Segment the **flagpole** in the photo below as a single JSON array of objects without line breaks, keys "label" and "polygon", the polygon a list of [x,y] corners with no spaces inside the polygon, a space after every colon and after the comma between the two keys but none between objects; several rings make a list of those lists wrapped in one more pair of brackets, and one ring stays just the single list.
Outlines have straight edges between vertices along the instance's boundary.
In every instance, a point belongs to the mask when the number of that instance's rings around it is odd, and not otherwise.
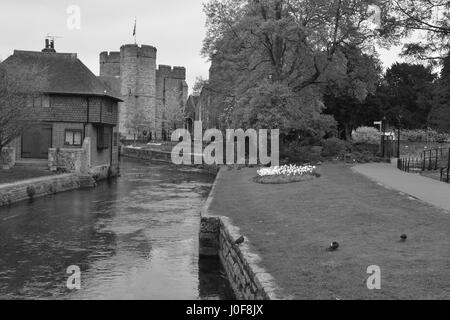
[{"label": "flagpole", "polygon": [[136,31],[137,27],[137,19],[135,16],[135,22],[133,35],[134,35],[135,42],[135,46],[137,43],[137,38],[136,33],[137,29]]}]

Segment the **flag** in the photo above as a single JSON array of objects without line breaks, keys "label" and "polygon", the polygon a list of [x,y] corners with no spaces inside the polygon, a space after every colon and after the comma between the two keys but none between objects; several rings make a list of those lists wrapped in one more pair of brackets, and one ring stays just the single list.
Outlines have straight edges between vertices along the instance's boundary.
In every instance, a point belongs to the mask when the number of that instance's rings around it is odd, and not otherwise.
[{"label": "flag", "polygon": [[133,32],[133,36],[136,36],[136,18],[135,21]]}]

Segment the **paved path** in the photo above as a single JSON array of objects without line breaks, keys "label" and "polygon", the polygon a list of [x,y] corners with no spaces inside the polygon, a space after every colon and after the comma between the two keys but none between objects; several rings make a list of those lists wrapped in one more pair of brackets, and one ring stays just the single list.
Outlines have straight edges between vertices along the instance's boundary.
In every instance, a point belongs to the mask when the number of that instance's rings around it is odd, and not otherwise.
[{"label": "paved path", "polygon": [[450,211],[450,184],[448,184],[422,176],[418,174],[406,173],[399,170],[394,166],[389,164],[369,164],[359,165],[353,168],[353,170],[368,177],[373,180],[386,186],[404,193],[445,210]]}]

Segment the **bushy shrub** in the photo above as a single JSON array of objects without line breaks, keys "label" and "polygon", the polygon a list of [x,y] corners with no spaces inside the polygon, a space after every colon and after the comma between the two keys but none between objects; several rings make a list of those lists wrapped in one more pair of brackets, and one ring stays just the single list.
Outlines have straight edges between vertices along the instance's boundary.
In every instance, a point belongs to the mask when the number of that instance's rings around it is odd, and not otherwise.
[{"label": "bushy shrub", "polygon": [[428,141],[428,136],[427,132],[428,131],[416,129],[418,130],[405,130],[401,131],[401,140],[405,141],[414,142],[423,142]]},{"label": "bushy shrub", "polygon": [[378,129],[371,127],[359,127],[359,128],[352,132],[352,139],[354,143],[373,144],[380,144],[381,139],[381,135]]},{"label": "bushy shrub", "polygon": [[346,155],[346,161],[350,163],[366,163],[377,162],[381,162],[384,160],[376,154],[375,156],[372,152],[368,151],[355,151]]},{"label": "bushy shrub", "polygon": [[351,147],[351,153],[364,153],[371,154],[375,156],[380,155],[380,145],[371,144],[367,143],[353,143]]},{"label": "bushy shrub", "polygon": [[315,163],[322,160],[322,148],[311,146],[305,146],[303,142],[292,142],[282,146],[280,152],[280,157],[284,160],[289,163],[299,164],[310,163]]},{"label": "bushy shrub", "polygon": [[353,143],[348,153],[345,158],[347,162],[356,163],[362,163],[379,162],[383,161],[380,152],[380,145],[367,143]]},{"label": "bushy shrub", "polygon": [[436,131],[429,128],[430,129],[424,130],[420,129],[412,130],[403,130],[401,133],[401,140],[405,141],[414,142],[433,142],[444,143],[450,140],[450,134],[444,133],[440,133]]},{"label": "bushy shrub", "polygon": [[337,138],[329,138],[331,139],[324,140],[322,143],[323,148],[322,152],[322,156],[325,157],[333,157],[342,156],[346,151],[347,147],[346,142]]}]

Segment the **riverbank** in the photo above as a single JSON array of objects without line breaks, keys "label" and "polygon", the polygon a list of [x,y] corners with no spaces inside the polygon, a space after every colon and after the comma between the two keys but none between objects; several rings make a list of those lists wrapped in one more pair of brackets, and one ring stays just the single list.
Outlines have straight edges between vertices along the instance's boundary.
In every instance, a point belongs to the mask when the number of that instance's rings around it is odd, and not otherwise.
[{"label": "riverbank", "polygon": [[218,184],[222,183],[222,177],[227,169],[227,167],[222,167],[218,173],[208,198],[201,212],[200,241],[200,257],[218,257],[222,265],[226,272],[227,278],[234,293],[234,296],[239,300],[272,300],[289,299],[277,285],[273,276],[260,266],[261,259],[255,252],[247,238],[241,234],[240,229],[234,225],[228,217],[221,215],[214,214],[211,209],[211,205],[216,197],[222,197],[217,191]]},{"label": "riverbank", "polygon": [[[213,197],[208,210],[210,215],[227,217],[247,238],[246,244],[261,258],[259,265],[275,278],[276,282],[290,295],[297,299],[418,299],[450,299],[450,275],[448,271],[450,233],[450,215],[445,211],[424,203],[418,202],[390,190],[352,171],[350,166],[343,164],[333,164],[320,167],[321,178],[312,181],[283,185],[266,185],[256,184],[252,180],[256,175],[256,169],[248,168],[222,171],[218,178]],[[367,268],[373,265],[380,266],[382,274],[382,289],[372,291],[367,289]],[[341,244],[338,251],[329,253],[326,249],[333,240]],[[407,243],[400,242],[400,234],[408,234]]]},{"label": "riverbank", "polygon": [[16,203],[27,200],[33,200],[42,197],[72,190],[80,188],[82,184],[78,175],[74,174],[60,174],[58,175],[49,175],[37,178],[2,184],[0,184],[0,207]]},{"label": "riverbank", "polygon": [[35,167],[31,166],[17,166],[7,170],[0,170],[0,185],[8,183],[12,183],[21,181],[43,177],[51,175],[55,175],[46,168]]}]

